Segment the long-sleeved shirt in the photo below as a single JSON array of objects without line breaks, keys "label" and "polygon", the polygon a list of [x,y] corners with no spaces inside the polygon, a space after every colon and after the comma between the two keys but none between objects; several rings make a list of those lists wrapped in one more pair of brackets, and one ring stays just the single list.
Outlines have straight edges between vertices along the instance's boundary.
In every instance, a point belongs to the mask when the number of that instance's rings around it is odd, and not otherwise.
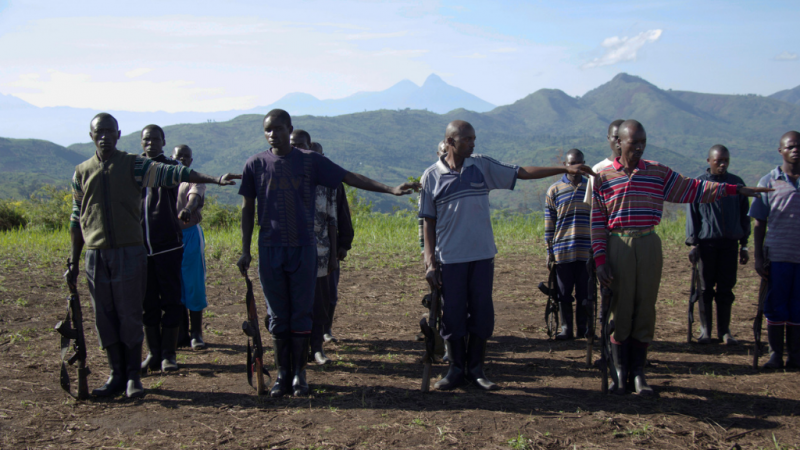
[{"label": "long-sleeved shirt", "polygon": [[[750,219],[748,215],[749,205],[748,197],[741,195],[735,195],[723,199],[717,202],[708,204],[687,204],[686,231],[686,245],[698,245],[701,240],[715,240],[722,239],[738,241],[742,247],[746,246],[751,232]],[[696,179],[740,185],[744,185],[743,180],[738,176],[728,173],[721,175],[713,175],[708,171]]]},{"label": "long-sleeved shirt", "polygon": [[615,229],[646,228],[658,225],[661,221],[664,201],[675,203],[709,203],[728,195],[736,195],[738,186],[728,184],[687,178],[654,161],[640,160],[637,166],[629,176],[617,157],[612,165],[598,173],[593,192],[592,227],[592,246],[597,267],[605,264],[608,233]]},{"label": "long-sleeved shirt", "polygon": [[344,186],[341,182],[337,189],[336,194],[337,222],[337,247],[350,251],[354,237],[354,230],[350,211]]},{"label": "long-sleeved shirt", "polygon": [[588,185],[587,178],[581,177],[580,181],[576,187],[565,174],[560,181],[551,185],[546,194],[545,201],[545,240],[552,249],[557,264],[568,263],[576,261],[587,261],[591,254],[591,238],[590,217],[591,209],[589,205],[583,201]]}]

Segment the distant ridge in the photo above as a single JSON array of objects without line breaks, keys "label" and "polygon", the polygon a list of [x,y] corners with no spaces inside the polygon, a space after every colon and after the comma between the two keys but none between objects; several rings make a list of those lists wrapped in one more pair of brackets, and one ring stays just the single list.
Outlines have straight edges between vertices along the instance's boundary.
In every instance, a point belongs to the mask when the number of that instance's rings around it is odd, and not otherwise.
[{"label": "distant ridge", "polygon": [[790,89],[780,91],[773,94],[769,96],[769,97],[789,103],[797,105],[800,105],[800,86]]}]

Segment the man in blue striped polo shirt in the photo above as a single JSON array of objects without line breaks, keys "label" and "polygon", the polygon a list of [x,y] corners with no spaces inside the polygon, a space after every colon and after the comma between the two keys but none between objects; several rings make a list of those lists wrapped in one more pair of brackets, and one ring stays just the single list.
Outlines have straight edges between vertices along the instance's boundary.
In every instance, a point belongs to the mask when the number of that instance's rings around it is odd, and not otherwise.
[{"label": "man in blue striped polo shirt", "polygon": [[[590,205],[583,202],[587,187],[587,179],[578,174],[566,174],[557,182],[550,186],[545,197],[545,239],[548,250],[548,263],[553,262],[557,281],[557,297],[560,304],[559,312],[562,331],[556,335],[556,340],[566,340],[573,339],[573,301],[577,301],[575,320],[578,337],[585,337],[588,329],[587,324],[588,316],[583,306],[588,296],[589,274],[585,265],[591,254]],[[584,154],[578,149],[573,148],[566,153],[566,166],[584,164]],[[572,294],[574,288],[575,298]]]},{"label": "man in blue striped polo shirt", "polygon": [[448,342],[450,365],[447,375],[434,386],[440,390],[451,390],[463,384],[467,379],[483,390],[497,390],[499,386],[487,379],[483,369],[487,339],[492,335],[494,324],[494,312],[492,300],[494,257],[497,253],[491,225],[488,196],[490,189],[513,189],[517,179],[537,179],[565,173],[593,173],[588,166],[578,165],[547,168],[535,167],[522,167],[502,163],[484,155],[473,155],[476,137],[474,128],[468,122],[457,120],[447,125],[445,138],[448,152],[427,169],[422,178],[419,216],[424,219],[424,248],[427,280],[430,285],[441,289],[443,299],[441,336]]}]

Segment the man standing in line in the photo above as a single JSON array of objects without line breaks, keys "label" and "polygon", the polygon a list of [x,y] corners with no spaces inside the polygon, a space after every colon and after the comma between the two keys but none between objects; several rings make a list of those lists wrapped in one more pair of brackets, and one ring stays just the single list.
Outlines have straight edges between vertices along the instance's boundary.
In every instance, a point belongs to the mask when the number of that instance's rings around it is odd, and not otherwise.
[{"label": "man standing in line", "polygon": [[[732,307],[735,297],[732,290],[736,284],[737,276],[737,264],[746,265],[749,260],[747,245],[750,234],[749,202],[746,196],[734,195],[713,203],[687,205],[686,236],[686,244],[692,247],[689,254],[690,261],[698,264],[702,293],[700,309],[701,334],[697,342],[701,344],[711,344],[713,317],[713,301],[716,300],[718,337],[727,345],[737,344],[730,330]],[[724,145],[713,145],[709,151],[707,160],[709,167],[706,172],[696,179],[744,186],[744,181],[739,177],[728,172],[730,161],[730,153]]]},{"label": "man standing in line", "polygon": [[446,376],[435,384],[437,390],[451,390],[470,381],[483,390],[496,390],[501,388],[488,379],[483,371],[487,339],[492,335],[494,324],[494,313],[492,297],[494,258],[497,252],[493,237],[488,200],[489,191],[496,189],[513,189],[518,179],[537,179],[565,173],[575,174],[581,172],[592,173],[590,168],[579,165],[553,168],[527,167],[505,164],[483,155],[473,155],[476,137],[475,129],[468,122],[457,120],[447,124],[445,136],[448,152],[423,173],[419,216],[424,218],[424,254],[426,266],[426,279],[431,286],[440,289],[443,297],[441,337],[448,342],[449,370]]},{"label": "man standing in line", "polygon": [[[587,312],[584,306],[588,296],[589,275],[586,264],[591,254],[590,206],[583,202],[588,180],[579,173],[565,175],[548,189],[545,199],[545,239],[548,250],[548,266],[552,259],[556,273],[561,330],[556,336],[556,340],[569,340],[574,338],[573,327],[573,302],[576,303],[575,323],[578,337],[585,337],[589,329]],[[570,149],[566,154],[565,166],[584,165],[584,155],[579,149]],[[572,294],[574,288],[575,298]]]},{"label": "man standing in line", "polygon": [[[184,249],[181,270],[181,302],[189,312],[191,340],[191,346],[193,350],[205,349],[206,345],[203,339],[202,327],[203,311],[207,306],[206,287],[205,240],[203,230],[200,224],[202,220],[202,211],[206,189],[205,184],[187,183],[181,183],[179,187],[176,207],[181,224]],[[190,167],[193,162],[193,156],[192,149],[187,145],[179,145],[174,148],[172,157],[186,167]]]},{"label": "man standing in line", "polygon": [[788,356],[785,367],[800,369],[800,250],[800,219],[800,132],[790,130],[781,137],[778,150],[784,162],[761,179],[758,186],[774,189],[767,194],[762,194],[753,201],[749,215],[755,219],[754,236],[754,252],[755,268],[760,276],[769,280],[769,292],[764,304],[764,314],[767,319],[768,340],[770,349],[770,359],[763,367],[767,369],[780,369],[784,367],[783,355],[785,335]]},{"label": "man standing in line", "polygon": [[237,264],[243,274],[247,272],[252,259],[250,250],[256,212],[261,227],[258,239],[260,279],[267,303],[270,318],[269,331],[273,336],[277,367],[276,381],[270,393],[275,398],[291,392],[296,396],[308,395],[309,389],[305,373],[313,315],[314,294],[317,271],[317,252],[314,232],[315,192],[318,185],[335,188],[342,182],[357,188],[396,195],[406,195],[419,186],[415,183],[406,183],[393,188],[353,172],[348,172],[321,155],[292,147],[290,137],[293,128],[290,115],[284,110],[274,109],[266,115],[263,122],[263,132],[271,148],[249,158],[245,165],[239,194],[243,196],[242,217],[242,255]]},{"label": "man standing in line", "polygon": [[614,370],[610,391],[621,395],[626,393],[626,385],[631,381],[638,395],[654,395],[653,389],[646,383],[644,372],[648,347],[654,336],[656,315],[655,306],[659,288],[663,263],[661,241],[655,230],[661,219],[664,201],[676,203],[706,203],[737,194],[751,196],[768,190],[687,178],[656,162],[642,159],[646,144],[646,133],[643,126],[635,120],[627,120],[619,126],[620,157],[596,175],[593,195],[592,226],[592,244],[599,282],[613,291],[610,309],[615,324],[611,337]]},{"label": "man standing in line", "polygon": [[90,122],[90,136],[96,147],[96,154],[76,167],[72,182],[73,200],[70,228],[72,270],[68,275],[73,283],[77,283],[80,256],[85,245],[87,247],[85,269],[95,317],[95,325],[101,347],[105,349],[111,372],[105,384],[91,393],[96,396],[111,396],[124,391],[128,397],[139,397],[145,394],[140,379],[143,334],[142,325],[143,300],[146,286],[147,259],[140,219],[141,193],[143,188],[176,186],[182,181],[200,183],[235,184],[230,174],[216,178],[193,171],[185,167],[161,164],[144,157],[119,151],[115,147],[121,135],[116,119],[107,113],[99,113]]},{"label": "man standing in line", "polygon": [[[605,168],[612,165],[614,160],[620,156],[619,133],[619,126],[625,121],[621,119],[617,119],[609,125],[607,136],[607,140],[611,149],[611,156],[594,165],[591,169],[596,173],[598,173]],[[584,198],[584,202],[588,204],[591,209],[592,203],[592,194],[594,186],[594,177],[588,177],[587,180],[588,184]]]}]

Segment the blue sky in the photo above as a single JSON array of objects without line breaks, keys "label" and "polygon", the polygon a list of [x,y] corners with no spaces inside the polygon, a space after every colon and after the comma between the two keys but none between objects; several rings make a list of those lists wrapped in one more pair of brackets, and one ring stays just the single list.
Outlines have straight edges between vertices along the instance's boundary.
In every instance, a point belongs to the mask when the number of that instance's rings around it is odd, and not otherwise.
[{"label": "blue sky", "polygon": [[797,2],[691,1],[651,2],[603,2],[421,1],[390,2],[370,1],[212,2],[192,1],[82,2],[0,1],[0,93],[11,94],[38,106],[66,106],[138,111],[213,111],[264,106],[291,92],[305,92],[323,99],[344,97],[359,91],[383,90],[405,78],[420,84],[431,73],[496,105],[510,103],[542,88],[560,88],[571,95],[581,95],[622,72],[638,75],[663,88],[714,93],[767,95],[800,84],[800,43],[796,30]]}]

